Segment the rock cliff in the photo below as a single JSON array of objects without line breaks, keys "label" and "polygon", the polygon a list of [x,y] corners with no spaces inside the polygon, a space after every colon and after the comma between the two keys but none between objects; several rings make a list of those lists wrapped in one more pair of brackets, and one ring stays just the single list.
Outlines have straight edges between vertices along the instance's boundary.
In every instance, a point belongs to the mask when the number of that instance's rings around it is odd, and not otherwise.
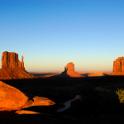
[{"label": "rock cliff", "polygon": [[116,75],[124,75],[124,57],[118,57],[113,63],[113,73],[111,74]]},{"label": "rock cliff", "polygon": [[18,54],[14,52],[8,52],[6,51],[2,53],[2,68],[0,70],[0,79],[16,79],[29,78],[34,77],[26,71],[24,65],[23,56],[21,62],[18,57]]},{"label": "rock cliff", "polygon": [[84,77],[80,75],[81,74],[75,71],[75,67],[74,63],[71,62],[67,64],[65,68],[65,71],[62,73],[66,73],[67,76],[76,78],[80,77]]},{"label": "rock cliff", "polygon": [[22,60],[21,62],[18,58],[18,54],[13,52],[9,52],[5,51],[4,53],[3,51],[2,58],[2,69],[6,69],[7,68],[13,70],[14,69],[18,69],[16,68],[20,69],[25,70],[24,65],[23,58],[22,56]]}]

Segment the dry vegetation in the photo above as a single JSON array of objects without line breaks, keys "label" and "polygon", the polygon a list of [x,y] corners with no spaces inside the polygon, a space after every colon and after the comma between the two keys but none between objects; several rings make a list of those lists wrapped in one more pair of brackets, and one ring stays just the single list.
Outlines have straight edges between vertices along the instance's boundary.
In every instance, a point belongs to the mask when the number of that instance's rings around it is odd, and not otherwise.
[{"label": "dry vegetation", "polygon": [[122,88],[120,89],[118,89],[117,88],[116,93],[118,96],[120,103],[124,103],[124,89]]}]

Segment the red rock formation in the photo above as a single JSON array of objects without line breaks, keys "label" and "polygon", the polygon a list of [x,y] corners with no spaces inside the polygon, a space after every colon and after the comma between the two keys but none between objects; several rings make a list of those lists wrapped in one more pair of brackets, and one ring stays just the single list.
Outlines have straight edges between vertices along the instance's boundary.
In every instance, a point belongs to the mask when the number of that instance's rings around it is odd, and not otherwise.
[{"label": "red rock formation", "polygon": [[18,54],[13,52],[9,52],[5,51],[4,53],[3,51],[2,58],[2,69],[4,69],[8,68],[12,70],[15,69],[19,68],[23,70],[25,70],[24,65],[23,58],[22,56],[22,61],[19,61],[18,56]]},{"label": "red rock formation", "polygon": [[124,57],[118,57],[113,63],[113,75],[124,75]]},{"label": "red rock formation", "polygon": [[5,111],[18,110],[24,106],[27,102],[28,101],[28,97],[22,92],[18,89],[5,83],[1,81],[0,82],[0,111]]},{"label": "red rock formation", "polygon": [[71,62],[69,63],[68,63],[66,67],[67,73],[68,76],[73,77],[82,77],[79,73],[75,71],[75,67],[73,63]]},{"label": "red rock formation", "polygon": [[21,62],[18,58],[18,54],[13,52],[9,52],[5,51],[4,53],[3,51],[2,58],[2,69],[0,71],[0,79],[11,79],[30,78],[33,76],[27,72],[26,71],[24,65],[23,56]]},{"label": "red rock formation", "polygon": [[35,106],[48,106],[53,105],[56,103],[48,98],[42,97],[37,96],[33,97],[33,100],[31,100],[21,91],[15,87],[12,86],[5,83],[1,81],[0,82],[0,111],[8,111],[19,110],[15,113],[20,114],[38,114],[38,112],[28,111],[26,111],[22,110],[21,112],[21,109],[30,107]]},{"label": "red rock formation", "polygon": [[106,75],[102,72],[90,72],[92,73],[88,73],[88,77],[97,77],[104,76]]}]

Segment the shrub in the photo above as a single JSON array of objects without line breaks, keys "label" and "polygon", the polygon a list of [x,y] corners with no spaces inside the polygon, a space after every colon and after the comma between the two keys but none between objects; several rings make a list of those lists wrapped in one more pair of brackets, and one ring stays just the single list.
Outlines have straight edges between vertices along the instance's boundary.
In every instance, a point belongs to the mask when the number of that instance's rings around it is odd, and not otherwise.
[{"label": "shrub", "polygon": [[118,98],[120,102],[120,103],[124,103],[124,89],[122,87],[121,89],[117,89],[116,92],[117,96],[118,94]]}]

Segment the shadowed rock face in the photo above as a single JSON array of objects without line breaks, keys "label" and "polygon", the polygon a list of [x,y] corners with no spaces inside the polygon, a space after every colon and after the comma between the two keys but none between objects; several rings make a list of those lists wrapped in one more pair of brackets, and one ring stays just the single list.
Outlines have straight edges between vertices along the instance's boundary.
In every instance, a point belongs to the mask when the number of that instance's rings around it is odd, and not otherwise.
[{"label": "shadowed rock face", "polygon": [[113,63],[113,74],[116,75],[124,75],[124,57],[118,57]]},{"label": "shadowed rock face", "polygon": [[6,51],[2,53],[2,69],[0,71],[0,79],[16,79],[25,78],[29,78],[33,77],[32,75],[27,72],[26,71],[24,65],[23,56],[21,62],[18,58],[18,54],[13,52],[8,52]]},{"label": "shadowed rock face", "polygon": [[67,72],[66,72],[68,76],[73,77],[82,77],[79,73],[75,71],[75,67],[73,63],[71,62],[67,64],[66,69]]}]

